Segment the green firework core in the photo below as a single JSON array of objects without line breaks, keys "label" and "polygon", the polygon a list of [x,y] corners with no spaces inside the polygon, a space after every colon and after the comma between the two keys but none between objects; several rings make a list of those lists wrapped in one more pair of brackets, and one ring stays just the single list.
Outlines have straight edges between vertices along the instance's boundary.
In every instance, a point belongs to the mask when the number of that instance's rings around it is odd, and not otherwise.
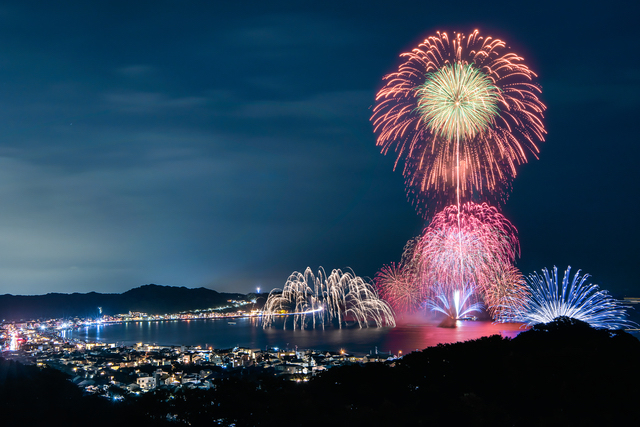
[{"label": "green firework core", "polygon": [[498,103],[501,99],[500,90],[487,75],[472,65],[457,62],[445,66],[433,72],[428,73],[425,82],[416,88],[417,110],[426,125],[434,135],[452,141],[458,137],[463,140],[471,139],[491,126],[493,120],[498,114]]}]

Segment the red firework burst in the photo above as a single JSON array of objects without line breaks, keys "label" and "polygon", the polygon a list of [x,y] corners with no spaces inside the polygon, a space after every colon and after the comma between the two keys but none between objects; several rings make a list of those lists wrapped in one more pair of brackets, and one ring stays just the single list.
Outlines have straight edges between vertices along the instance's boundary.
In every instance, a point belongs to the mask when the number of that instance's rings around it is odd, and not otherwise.
[{"label": "red firework burst", "polygon": [[[537,142],[543,141],[546,132],[541,119],[546,106],[538,99],[540,88],[532,80],[538,76],[523,63],[523,58],[510,51],[502,40],[480,36],[477,30],[467,36],[461,33],[454,33],[451,39],[445,32],[429,37],[415,49],[400,56],[404,59],[398,71],[385,76],[386,84],[377,94],[372,119],[377,137],[377,143],[385,154],[391,150],[397,154],[394,169],[404,157],[403,175],[406,181],[408,193],[419,211],[426,215],[426,206],[421,201],[438,193],[444,193],[447,197],[438,197],[438,203],[452,204],[454,195],[468,196],[474,193],[489,193],[498,203],[504,200],[512,178],[516,176],[516,166],[527,161],[527,152],[537,157]],[[448,191],[458,184],[458,193]]]},{"label": "red firework burst", "polygon": [[516,229],[497,209],[486,204],[477,204],[469,202],[462,205],[459,213],[456,205],[449,206],[436,215],[421,237],[414,252],[421,282],[428,290],[437,285],[455,289],[465,284],[472,284],[482,295],[493,285],[492,277],[495,271],[503,271],[510,267],[519,253],[519,246]]}]

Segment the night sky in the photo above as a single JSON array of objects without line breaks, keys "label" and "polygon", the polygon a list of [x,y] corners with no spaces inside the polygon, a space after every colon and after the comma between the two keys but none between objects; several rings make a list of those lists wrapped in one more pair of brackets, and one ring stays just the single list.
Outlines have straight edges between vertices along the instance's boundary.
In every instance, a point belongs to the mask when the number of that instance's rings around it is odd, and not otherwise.
[{"label": "night sky", "polygon": [[404,243],[420,232],[425,223],[406,199],[401,173],[392,171],[394,157],[380,155],[369,119],[381,78],[399,66],[399,55],[437,31],[479,31],[505,40],[539,76],[548,134],[539,158],[520,167],[509,199],[501,210],[519,230],[522,256],[517,265],[525,274],[556,265],[563,271],[569,264],[593,275],[593,281],[616,295],[640,296],[638,202],[640,63],[638,29],[639,6],[629,2],[564,2],[306,1],[138,1],[22,1],[0,7],[0,293],[37,294],[52,292],[120,292],[149,283],[245,292],[282,286],[291,272],[308,267],[351,268],[359,275],[372,277],[382,265],[399,260]]}]

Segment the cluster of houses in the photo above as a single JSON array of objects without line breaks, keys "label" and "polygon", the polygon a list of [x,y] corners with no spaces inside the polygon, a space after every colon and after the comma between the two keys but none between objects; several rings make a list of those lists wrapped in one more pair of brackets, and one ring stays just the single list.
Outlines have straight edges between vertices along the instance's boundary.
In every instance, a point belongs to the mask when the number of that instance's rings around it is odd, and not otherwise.
[{"label": "cluster of houses", "polygon": [[142,393],[161,387],[182,387],[206,389],[215,387],[215,380],[235,376],[246,376],[273,375],[296,381],[307,381],[313,376],[332,367],[347,364],[386,360],[388,356],[375,354],[362,357],[358,357],[340,352],[306,350],[302,351],[275,348],[265,349],[236,348],[224,350],[216,350],[209,348],[177,346],[159,346],[139,343],[134,346],[119,346],[112,344],[65,340],[54,332],[31,328],[21,329],[13,325],[5,326],[0,335],[0,345],[3,349],[2,357],[16,358],[28,363],[35,363],[40,366],[49,366],[70,374],[76,384],[87,392],[115,396],[121,395],[125,390],[130,393]]}]

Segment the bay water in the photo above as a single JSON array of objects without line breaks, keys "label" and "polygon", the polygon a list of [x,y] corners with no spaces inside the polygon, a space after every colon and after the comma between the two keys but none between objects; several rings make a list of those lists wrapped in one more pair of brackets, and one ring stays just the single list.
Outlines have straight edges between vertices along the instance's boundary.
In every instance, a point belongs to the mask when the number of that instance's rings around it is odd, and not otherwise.
[{"label": "bay water", "polygon": [[136,321],[108,324],[63,331],[64,338],[131,346],[137,343],[155,344],[165,346],[199,346],[203,348],[224,349],[239,347],[262,349],[271,348],[294,349],[308,349],[336,351],[343,350],[349,354],[360,355],[377,353],[390,354],[406,354],[412,351],[441,344],[465,341],[498,334],[504,337],[514,337],[525,329],[520,324],[495,324],[490,321],[458,321],[457,328],[440,328],[436,322],[419,319],[412,321],[406,321],[393,328],[388,327],[378,328],[373,327],[361,328],[354,326],[339,328],[333,327],[310,329],[292,329],[290,322],[285,330],[282,322],[270,328],[264,328],[258,318],[236,318],[229,319],[166,320],[160,321]]}]

